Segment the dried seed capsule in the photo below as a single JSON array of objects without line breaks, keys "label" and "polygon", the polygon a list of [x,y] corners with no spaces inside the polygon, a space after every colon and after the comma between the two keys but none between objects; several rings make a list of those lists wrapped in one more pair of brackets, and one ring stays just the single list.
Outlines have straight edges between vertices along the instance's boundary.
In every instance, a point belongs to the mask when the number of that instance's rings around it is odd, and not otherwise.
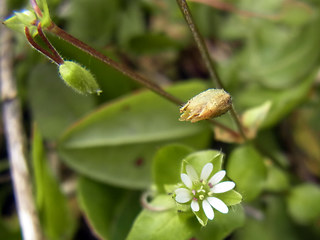
[{"label": "dried seed capsule", "polygon": [[102,92],[99,87],[94,77],[90,72],[90,71],[86,69],[79,64],[71,61],[64,61],[64,63],[60,65],[59,66],[59,72],[61,76],[61,77],[66,83],[68,85],[76,91],[82,94],[88,94],[97,93],[98,95]]},{"label": "dried seed capsule", "polygon": [[197,95],[188,101],[185,105],[180,108],[180,113],[182,113],[179,119],[181,121],[188,121],[195,122],[220,116],[225,113],[231,108],[232,104],[231,96],[226,92],[222,89],[209,89]]}]

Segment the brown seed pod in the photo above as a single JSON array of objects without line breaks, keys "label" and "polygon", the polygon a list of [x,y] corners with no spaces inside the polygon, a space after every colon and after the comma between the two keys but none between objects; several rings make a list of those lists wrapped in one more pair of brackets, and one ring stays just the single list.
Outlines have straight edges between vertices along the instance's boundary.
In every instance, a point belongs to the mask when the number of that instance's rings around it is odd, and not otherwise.
[{"label": "brown seed pod", "polygon": [[227,112],[232,106],[232,101],[231,97],[227,92],[222,89],[209,89],[197,95],[188,101],[185,105],[180,108],[180,113],[182,113],[179,119],[181,121],[188,121],[195,122],[220,116]]}]

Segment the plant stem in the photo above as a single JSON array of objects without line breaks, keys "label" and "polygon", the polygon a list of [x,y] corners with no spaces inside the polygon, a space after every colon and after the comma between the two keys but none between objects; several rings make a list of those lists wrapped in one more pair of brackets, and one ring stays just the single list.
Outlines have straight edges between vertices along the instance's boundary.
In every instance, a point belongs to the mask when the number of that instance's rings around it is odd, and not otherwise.
[{"label": "plant stem", "polygon": [[41,23],[39,23],[37,28],[38,32],[39,35],[44,42],[47,46],[58,61],[59,65],[64,63],[64,60],[63,59],[56,50],[50,42],[45,35],[42,30]]},{"label": "plant stem", "polygon": [[182,105],[183,102],[167,92],[162,89],[161,87],[138,74],[132,71],[126,67],[118,63],[107,57],[98,51],[69,34],[59,27],[53,23],[51,27],[48,28],[48,30],[68,42],[87,53],[119,71],[152,91],[162,96],[172,102],[178,105]]},{"label": "plant stem", "polygon": [[247,141],[248,140],[244,131],[244,129],[238,116],[236,112],[233,103],[232,106],[230,110],[230,112],[239,130],[240,134],[244,141]]},{"label": "plant stem", "polygon": [[[0,88],[1,86],[0,93],[2,101],[2,111],[3,121],[7,145],[12,180],[17,211],[21,228],[22,236],[23,240],[40,240],[44,239],[42,233],[36,209],[33,193],[31,178],[27,163],[27,158],[25,137],[22,122],[21,106],[18,98],[17,97],[17,89],[12,72],[12,54],[13,50],[12,45],[12,39],[11,32],[3,26],[0,26],[0,77],[1,81]],[[6,9],[6,1],[0,1],[0,19],[4,18]]]},{"label": "plant stem", "polygon": [[[173,103],[179,106],[183,106],[183,102],[179,99],[168,93],[155,83],[147,79],[136,73],[124,66],[114,61],[93,48],[76,38],[69,34],[59,27],[52,22],[52,24],[47,30],[52,33],[85,52],[97,59],[101,61],[107,65],[112,67],[144,86],[150,90],[163,97]],[[233,135],[239,135],[235,131],[214,120],[210,119],[209,121],[219,127],[229,132]]]},{"label": "plant stem", "polygon": [[[187,3],[186,0],[176,0],[185,19],[190,29],[197,46],[200,52],[202,58],[206,65],[209,72],[211,78],[218,88],[224,88],[223,84],[217,72],[213,61],[211,57],[210,56],[208,49],[203,38],[194,22],[193,18]],[[244,129],[233,106],[232,106],[231,110],[230,108],[232,118],[233,118],[237,126],[242,137],[246,142],[247,139],[244,130]]]},{"label": "plant stem", "polygon": [[189,8],[185,0],[176,0],[185,19],[190,29],[197,46],[200,52],[202,58],[209,72],[211,78],[217,87],[218,88],[224,88],[222,81],[221,81],[217,72],[215,69],[214,64],[211,57],[210,56],[206,45],[203,38],[194,22],[194,21]]},{"label": "plant stem", "polygon": [[[31,46],[48,58],[58,65],[63,64],[64,60],[60,57],[57,58],[55,54],[50,52],[43,48],[34,41],[31,35],[28,27],[25,27],[25,35],[27,39]],[[40,33],[39,35],[41,36]]]}]

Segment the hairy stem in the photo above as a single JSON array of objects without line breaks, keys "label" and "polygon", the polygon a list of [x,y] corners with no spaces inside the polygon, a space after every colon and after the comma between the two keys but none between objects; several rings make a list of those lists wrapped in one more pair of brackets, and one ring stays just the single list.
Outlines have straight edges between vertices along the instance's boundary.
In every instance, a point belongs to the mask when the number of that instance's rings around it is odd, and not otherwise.
[{"label": "hairy stem", "polygon": [[167,92],[162,89],[161,87],[138,74],[132,71],[126,67],[118,63],[107,57],[98,51],[69,34],[54,24],[48,29],[48,30],[68,42],[80,49],[110,66],[144,86],[150,90],[162,96],[172,102],[178,105],[182,105],[183,102]]},{"label": "hairy stem", "polygon": [[45,35],[42,30],[41,23],[39,23],[37,28],[38,32],[39,35],[44,42],[50,50],[57,60],[58,60],[59,64],[63,64],[64,62],[64,60],[62,58],[50,42]]},{"label": "hairy stem", "polygon": [[[107,65],[112,67],[144,86],[150,90],[163,97],[173,103],[179,106],[183,105],[182,101],[164,90],[159,86],[155,83],[147,79],[136,73],[124,66],[114,61],[93,48],[76,38],[66,32],[53,23],[47,30],[52,33],[58,36],[67,42],[71,44],[92,56],[97,59],[98,59]],[[229,132],[233,135],[239,135],[235,131],[214,120],[210,119],[209,121],[214,124],[218,127],[223,129]]]},{"label": "hairy stem", "polygon": [[60,56],[58,57],[53,53],[50,52],[43,48],[38,44],[35,42],[31,35],[28,27],[25,27],[25,34],[27,39],[31,46],[48,58],[58,65],[63,64],[64,62],[62,58]]},{"label": "hairy stem", "polygon": [[[214,65],[214,63],[211,57],[210,56],[208,49],[203,38],[194,22],[193,18],[187,3],[186,0],[176,0],[185,19],[190,29],[197,46],[200,52],[202,58],[206,65],[209,72],[211,78],[218,88],[224,88],[223,84]],[[232,107],[230,111],[231,111],[231,115],[235,122],[243,139],[247,140],[244,130],[244,129],[233,106]]]},{"label": "hairy stem", "polygon": [[203,38],[194,22],[194,21],[189,8],[185,0],[176,0],[185,19],[190,29],[197,46],[200,52],[202,58],[209,72],[211,78],[217,87],[218,88],[224,88],[222,81],[221,81],[217,72],[215,69],[214,64],[211,57],[210,56],[206,45]]},{"label": "hairy stem", "polygon": [[[17,97],[17,89],[12,72],[12,55],[13,50],[12,45],[11,32],[3,26],[0,26],[0,73],[1,85],[0,93],[2,101],[2,113],[9,158],[10,168],[14,192],[17,211],[21,228],[22,236],[24,240],[40,240],[44,239],[42,233],[37,213],[33,194],[32,183],[27,161],[26,145],[22,123],[22,119],[21,108],[19,100]],[[5,17],[6,5],[6,1],[0,1],[0,18]]]}]

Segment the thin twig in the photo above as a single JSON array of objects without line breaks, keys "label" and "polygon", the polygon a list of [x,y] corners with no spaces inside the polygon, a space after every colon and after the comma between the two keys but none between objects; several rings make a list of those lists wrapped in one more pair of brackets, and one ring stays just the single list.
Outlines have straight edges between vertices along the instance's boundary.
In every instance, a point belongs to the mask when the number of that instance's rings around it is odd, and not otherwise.
[{"label": "thin twig", "polygon": [[182,101],[165,91],[161,87],[138,74],[132,71],[126,67],[114,61],[88,45],[76,38],[66,32],[53,23],[51,27],[47,30],[55,34],[61,38],[94,57],[124,74],[125,75],[136,81],[150,90],[162,96],[172,102],[178,105],[182,105],[183,103]]},{"label": "thin twig", "polygon": [[[186,0],[176,0],[185,19],[190,29],[197,46],[210,74],[211,78],[218,88],[224,88],[223,84],[217,72],[212,59],[209,54],[209,52],[203,38],[194,22],[194,21],[187,3]],[[230,108],[232,118],[233,118],[238,128],[240,133],[244,140],[247,140],[244,130],[244,129],[233,106],[232,106],[231,110]]]},{"label": "thin twig", "polygon": [[48,58],[58,65],[63,64],[64,60],[60,57],[57,58],[53,53],[51,53],[45,49],[43,48],[34,41],[31,35],[28,27],[25,27],[25,34],[27,39],[31,46]]},{"label": "thin twig", "polygon": [[39,35],[44,42],[47,46],[58,61],[59,64],[63,64],[64,62],[64,60],[62,58],[51,43],[50,42],[45,35],[42,30],[41,23],[39,23],[37,28],[38,32]]},{"label": "thin twig", "polygon": [[[85,52],[95,58],[101,61],[107,65],[115,69],[137,82],[144,86],[150,90],[163,97],[173,103],[179,106],[183,106],[183,102],[179,99],[168,93],[155,83],[143,77],[124,66],[114,61],[93,48],[76,38],[66,32],[62,29],[57,26],[54,22],[51,22],[51,25],[46,29],[50,32],[56,35],[64,40],[69,43]],[[229,132],[233,135],[239,135],[235,131],[212,119],[209,119],[209,122]],[[35,0],[31,0],[32,5],[35,11],[40,10]]]},{"label": "thin twig", "polygon": [[[148,89],[165,98],[176,105],[181,106],[184,104],[181,100],[168,93],[155,83],[152,82],[138,74],[132,71],[126,67],[114,61],[88,45],[76,38],[66,32],[53,23],[52,23],[51,27],[47,29],[49,31],[75,46],[80,49],[92,56],[101,61],[107,65],[112,67],[144,86],[148,88]],[[233,135],[239,135],[235,131],[228,127],[210,118],[209,122],[210,122],[218,127],[223,129]]]},{"label": "thin twig", "polygon": [[[22,235],[24,240],[40,240],[44,239],[42,234],[33,196],[32,184],[27,162],[26,146],[22,124],[21,106],[18,98],[17,97],[17,88],[12,73],[12,55],[13,50],[12,45],[12,39],[11,32],[3,26],[0,26],[1,35],[0,36],[0,76],[1,84],[0,93],[2,100],[2,113],[9,158],[10,168],[15,196],[16,206],[21,228]],[[4,18],[5,14],[7,1],[0,1],[0,18]]]},{"label": "thin twig", "polygon": [[203,38],[194,22],[194,21],[189,8],[185,0],[176,0],[185,19],[190,29],[194,39],[200,52],[202,58],[209,72],[211,78],[217,87],[218,88],[224,88],[222,81],[220,79],[218,74],[215,69],[214,64],[211,57],[210,56],[207,48]]},{"label": "thin twig", "polygon": [[232,105],[232,106],[230,110],[230,112],[239,130],[240,134],[244,141],[246,141],[249,139],[246,136],[245,131],[244,133],[244,129],[240,120],[237,114],[233,104]]}]

